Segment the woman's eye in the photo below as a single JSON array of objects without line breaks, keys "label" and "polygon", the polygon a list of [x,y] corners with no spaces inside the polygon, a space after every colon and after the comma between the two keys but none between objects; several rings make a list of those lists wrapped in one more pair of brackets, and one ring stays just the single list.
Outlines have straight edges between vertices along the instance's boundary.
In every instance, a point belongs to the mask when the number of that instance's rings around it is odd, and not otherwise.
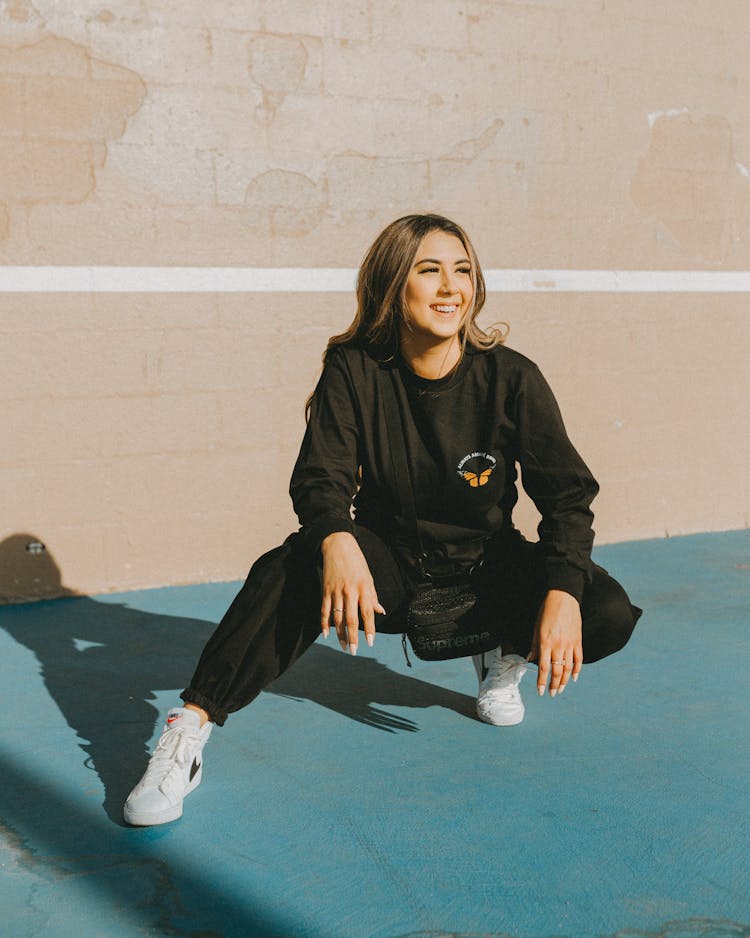
[{"label": "woman's eye", "polygon": [[[428,268],[423,268],[419,270],[419,274],[432,273],[439,273],[440,269],[436,267],[432,267]],[[469,268],[456,269],[455,273],[466,275],[471,275],[471,269]]]}]

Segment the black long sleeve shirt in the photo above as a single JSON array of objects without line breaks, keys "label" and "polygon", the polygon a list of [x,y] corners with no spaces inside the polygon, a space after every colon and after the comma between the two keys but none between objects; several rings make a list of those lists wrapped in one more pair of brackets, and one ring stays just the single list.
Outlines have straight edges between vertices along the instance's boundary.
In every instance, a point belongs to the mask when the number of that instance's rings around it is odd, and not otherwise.
[{"label": "black long sleeve shirt", "polygon": [[580,601],[585,581],[590,579],[593,536],[591,503],[600,487],[568,438],[555,397],[537,366],[523,355],[502,345],[482,352],[469,347],[454,373],[437,381],[416,376],[402,360],[380,365],[365,349],[339,346],[331,350],[313,397],[309,421],[291,480],[290,493],[305,536],[315,551],[330,532],[355,530],[353,520],[375,531],[409,562],[415,552],[415,539],[399,506],[378,369],[395,370],[397,395],[404,421],[405,441],[425,561],[435,571],[472,566],[480,557],[486,539],[516,533],[510,516],[517,499],[517,463],[521,468],[523,486],[542,515],[537,532],[545,561],[549,588],[567,591]]}]

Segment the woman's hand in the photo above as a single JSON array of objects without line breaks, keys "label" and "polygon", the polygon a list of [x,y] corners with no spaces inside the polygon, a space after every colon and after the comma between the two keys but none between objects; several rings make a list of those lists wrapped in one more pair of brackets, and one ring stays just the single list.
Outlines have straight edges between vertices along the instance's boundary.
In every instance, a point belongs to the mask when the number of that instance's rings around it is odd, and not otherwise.
[{"label": "woman's hand", "polygon": [[538,666],[537,690],[542,697],[547,681],[550,674],[549,695],[553,698],[558,692],[562,693],[571,675],[576,682],[583,663],[582,634],[582,623],[579,602],[567,592],[552,589],[548,591],[540,607],[537,617],[532,648],[527,660],[537,660]]},{"label": "woman's hand", "polygon": [[375,634],[374,612],[386,614],[377,597],[373,579],[365,558],[355,538],[347,532],[335,532],[324,539],[321,546],[323,561],[323,589],[321,613],[321,629],[324,637],[328,637],[332,615],[339,641],[343,650],[349,650],[353,656],[357,653],[359,622],[361,616],[368,645],[373,646]]}]

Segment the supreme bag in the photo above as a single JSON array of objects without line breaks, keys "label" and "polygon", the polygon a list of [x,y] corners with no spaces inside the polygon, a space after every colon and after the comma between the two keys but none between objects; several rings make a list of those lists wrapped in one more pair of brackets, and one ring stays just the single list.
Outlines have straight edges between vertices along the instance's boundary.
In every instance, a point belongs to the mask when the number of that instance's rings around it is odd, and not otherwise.
[{"label": "supreme bag", "polygon": [[466,576],[446,584],[428,582],[417,587],[408,607],[407,623],[403,641],[407,663],[411,665],[406,648],[407,636],[415,655],[422,660],[444,660],[478,654],[492,650],[497,644],[497,639],[490,631],[480,626],[469,614],[478,600],[471,577]]}]

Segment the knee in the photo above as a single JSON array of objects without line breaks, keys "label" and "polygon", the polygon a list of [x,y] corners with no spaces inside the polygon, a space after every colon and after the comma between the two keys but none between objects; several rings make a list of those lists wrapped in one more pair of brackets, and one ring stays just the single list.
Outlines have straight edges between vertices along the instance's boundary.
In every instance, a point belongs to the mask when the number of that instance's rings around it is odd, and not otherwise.
[{"label": "knee", "polygon": [[629,640],[642,611],[639,607],[633,605],[623,587],[600,568],[595,568],[594,576],[591,584],[584,593],[582,605],[584,662],[593,662],[621,650]]}]

